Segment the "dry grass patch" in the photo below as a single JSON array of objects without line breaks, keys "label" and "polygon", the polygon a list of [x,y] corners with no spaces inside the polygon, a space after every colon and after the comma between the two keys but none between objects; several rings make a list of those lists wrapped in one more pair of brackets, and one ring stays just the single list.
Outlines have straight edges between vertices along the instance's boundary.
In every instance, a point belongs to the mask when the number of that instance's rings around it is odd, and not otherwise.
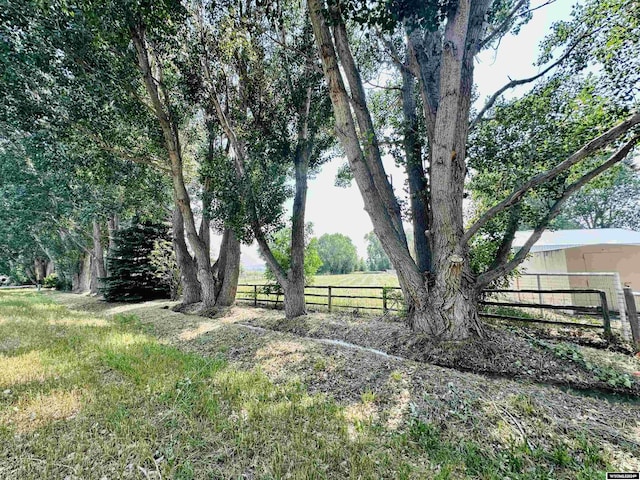
[{"label": "dry grass patch", "polygon": [[31,351],[24,354],[15,356],[5,356],[0,354],[0,388],[28,383],[35,381],[42,382],[54,373],[42,362],[42,353],[39,351]]},{"label": "dry grass patch", "polygon": [[70,391],[55,391],[45,394],[40,394],[33,398],[22,398],[13,406],[7,411],[0,413],[0,422],[5,424],[8,427],[12,427],[19,433],[30,432],[50,423],[60,420],[73,418],[81,409],[83,393],[78,388]]}]

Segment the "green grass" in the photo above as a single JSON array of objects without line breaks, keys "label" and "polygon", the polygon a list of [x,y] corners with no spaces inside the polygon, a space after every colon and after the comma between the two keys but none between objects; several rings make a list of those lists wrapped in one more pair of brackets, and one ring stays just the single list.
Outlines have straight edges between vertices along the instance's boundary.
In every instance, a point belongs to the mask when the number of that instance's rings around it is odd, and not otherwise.
[{"label": "green grass", "polygon": [[[532,451],[523,443],[513,442],[506,448],[497,451],[473,439],[452,442],[443,428],[422,420],[422,412],[414,412],[399,430],[390,430],[374,421],[350,421],[344,407],[324,395],[310,394],[297,380],[275,385],[260,369],[242,370],[227,364],[224,359],[185,352],[154,337],[134,315],[118,315],[109,321],[83,313],[72,312],[37,293],[0,293],[0,478],[32,479],[63,478],[172,478],[176,479],[237,478],[273,479],[482,478],[600,478],[600,471],[607,466],[600,453],[587,442],[578,448],[589,449],[589,462],[580,462],[560,444],[550,451]],[[367,390],[362,393],[362,403],[368,405],[377,402],[377,395]]]}]

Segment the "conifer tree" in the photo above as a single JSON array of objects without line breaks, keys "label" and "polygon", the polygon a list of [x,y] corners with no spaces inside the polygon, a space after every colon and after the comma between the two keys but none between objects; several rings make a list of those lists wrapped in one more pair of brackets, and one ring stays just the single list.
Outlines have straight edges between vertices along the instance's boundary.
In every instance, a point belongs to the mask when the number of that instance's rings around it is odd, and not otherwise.
[{"label": "conifer tree", "polygon": [[170,241],[168,228],[162,224],[134,221],[131,226],[118,231],[114,239],[114,247],[110,252],[107,258],[107,265],[109,276],[102,280],[101,292],[107,301],[114,302],[136,301],[163,298],[170,298],[171,290],[170,283],[156,275],[156,269],[151,261],[151,252],[153,251],[155,242],[161,240]]}]

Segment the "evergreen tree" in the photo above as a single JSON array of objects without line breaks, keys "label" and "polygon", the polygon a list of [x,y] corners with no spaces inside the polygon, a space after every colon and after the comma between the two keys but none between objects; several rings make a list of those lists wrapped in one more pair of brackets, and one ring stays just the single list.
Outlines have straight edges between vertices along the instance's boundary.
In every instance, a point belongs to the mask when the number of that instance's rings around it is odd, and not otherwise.
[{"label": "evergreen tree", "polygon": [[168,228],[161,224],[134,221],[132,226],[118,231],[114,239],[114,246],[107,258],[107,265],[109,276],[103,279],[101,291],[107,301],[114,302],[138,301],[161,298],[170,298],[171,290],[170,282],[157,276],[156,268],[151,261],[151,253],[154,249],[155,241],[170,240]]}]

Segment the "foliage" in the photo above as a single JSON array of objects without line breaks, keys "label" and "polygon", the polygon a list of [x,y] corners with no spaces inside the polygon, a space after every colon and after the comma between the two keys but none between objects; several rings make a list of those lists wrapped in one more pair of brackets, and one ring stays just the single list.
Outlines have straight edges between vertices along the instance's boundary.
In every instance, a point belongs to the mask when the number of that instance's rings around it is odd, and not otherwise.
[{"label": "foliage", "polygon": [[[308,222],[305,226],[304,274],[305,284],[312,284],[314,276],[322,266],[322,260],[319,254],[319,240],[312,236],[313,232],[313,225]],[[285,272],[289,271],[291,258],[291,228],[287,227],[280,230],[270,238],[269,245],[274,256]],[[267,266],[264,275],[269,281],[275,281],[275,276]]]},{"label": "foliage", "polygon": [[[602,133],[614,123],[624,109],[611,104],[610,100],[598,95],[594,79],[569,79],[557,77],[538,86],[522,98],[498,104],[492,111],[491,118],[482,123],[471,133],[468,153],[471,178],[469,185],[475,205],[480,213],[493,206],[528,179],[540,172],[546,171],[566,158],[597,134]],[[520,203],[497,216],[484,227],[474,240],[471,254],[473,271],[480,273],[491,266],[506,231],[533,228],[543,222],[554,203],[565,193],[566,186],[602,162],[601,156],[597,155],[526,194]],[[603,180],[596,178],[589,189]]]},{"label": "foliage", "polygon": [[632,166],[625,164],[620,164],[606,172],[579,191],[570,199],[564,211],[554,225],[564,225],[564,228],[624,228],[634,230],[640,229],[640,178]]},{"label": "foliage", "polygon": [[173,246],[170,241],[163,239],[159,239],[154,242],[153,250],[150,252],[149,259],[150,265],[155,269],[154,276],[163,284],[168,284],[170,287],[170,298],[174,300],[178,299],[181,294],[180,272]]},{"label": "foliage", "polygon": [[318,240],[318,250],[322,263],[320,273],[324,274],[328,273],[333,274],[345,274],[353,272],[356,268],[358,262],[357,251],[352,241],[348,236],[338,233],[332,234],[324,234]]},{"label": "foliage", "polygon": [[43,287],[48,288],[53,288],[57,290],[71,290],[71,283],[62,278],[55,273],[53,273],[44,278],[43,283]]},{"label": "foliage", "polygon": [[390,260],[384,251],[378,238],[374,232],[370,232],[364,236],[367,243],[367,262],[368,270],[373,271],[380,271],[389,270],[391,266]]},{"label": "foliage", "polygon": [[553,344],[540,340],[535,340],[536,344],[550,350],[556,355],[561,358],[573,361],[587,370],[592,372],[602,381],[607,383],[613,387],[622,387],[631,388],[633,383],[632,378],[627,374],[619,371],[609,366],[595,364],[586,360],[579,347],[575,345],[566,343]]},{"label": "foliage", "polygon": [[107,256],[107,266],[108,276],[102,280],[102,286],[100,290],[106,300],[111,302],[126,301],[132,302],[158,298],[169,298],[172,292],[171,278],[164,275],[158,277],[158,272],[151,258],[157,241],[168,241],[169,235],[167,226],[147,222],[133,222],[131,226],[119,230],[114,237],[114,247]]}]

